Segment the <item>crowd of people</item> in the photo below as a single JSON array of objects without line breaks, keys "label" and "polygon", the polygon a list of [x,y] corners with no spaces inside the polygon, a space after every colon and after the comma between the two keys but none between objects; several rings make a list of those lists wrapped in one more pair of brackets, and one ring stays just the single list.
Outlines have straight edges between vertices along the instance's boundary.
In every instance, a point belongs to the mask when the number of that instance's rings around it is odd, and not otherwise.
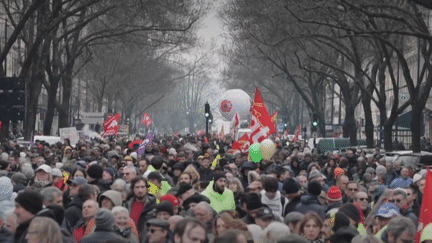
[{"label": "crowd of people", "polygon": [[[31,147],[17,145],[15,141],[3,141],[0,147],[0,242],[57,243],[81,242],[176,243],[244,243],[248,242],[307,243],[383,242],[387,243],[414,242],[422,200],[425,186],[426,171],[387,161],[377,148],[372,155],[352,149],[335,154],[328,152],[320,156],[316,150],[301,143],[288,143],[275,138],[276,150],[271,159],[255,163],[250,161],[247,154],[236,151],[229,154],[231,139],[212,136],[208,139],[203,136],[164,136],[156,135],[151,144],[146,145],[144,154],[138,155],[137,151],[139,144],[111,139],[84,141],[72,146],[69,140],[51,145],[39,140]],[[432,243],[432,224],[425,226],[419,242]]]}]

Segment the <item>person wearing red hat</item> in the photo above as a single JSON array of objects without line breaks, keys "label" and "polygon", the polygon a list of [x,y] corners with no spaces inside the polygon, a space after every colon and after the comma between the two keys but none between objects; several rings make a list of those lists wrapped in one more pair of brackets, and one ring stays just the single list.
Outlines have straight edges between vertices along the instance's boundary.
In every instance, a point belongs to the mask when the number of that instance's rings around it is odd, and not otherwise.
[{"label": "person wearing red hat", "polygon": [[172,207],[173,207],[174,215],[178,215],[179,207],[180,202],[179,201],[174,195],[170,194],[165,194],[160,198],[160,202],[166,201],[170,202]]},{"label": "person wearing red hat", "polygon": [[331,186],[327,192],[327,198],[328,204],[327,211],[328,211],[334,208],[338,208],[343,205],[342,200],[342,194],[340,190],[337,186]]}]

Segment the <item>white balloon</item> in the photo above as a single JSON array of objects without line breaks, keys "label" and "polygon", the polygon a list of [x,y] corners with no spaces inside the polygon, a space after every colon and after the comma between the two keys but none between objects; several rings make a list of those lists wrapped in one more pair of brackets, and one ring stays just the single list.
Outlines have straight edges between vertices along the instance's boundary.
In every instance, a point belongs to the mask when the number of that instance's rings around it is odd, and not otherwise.
[{"label": "white balloon", "polygon": [[219,103],[219,109],[223,117],[229,121],[231,121],[236,112],[239,112],[239,120],[247,120],[249,116],[250,112],[251,99],[249,95],[244,91],[240,89],[233,89],[225,92],[222,96]]}]

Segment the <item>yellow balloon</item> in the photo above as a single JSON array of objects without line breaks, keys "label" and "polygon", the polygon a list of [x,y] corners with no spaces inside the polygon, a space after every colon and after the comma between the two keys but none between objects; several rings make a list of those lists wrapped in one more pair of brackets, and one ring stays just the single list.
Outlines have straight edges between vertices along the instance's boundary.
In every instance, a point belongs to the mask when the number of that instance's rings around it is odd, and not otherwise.
[{"label": "yellow balloon", "polygon": [[260,144],[260,148],[259,148],[262,158],[262,159],[266,160],[270,160],[273,155],[274,155],[276,146],[275,145],[273,141],[269,139],[264,139]]}]

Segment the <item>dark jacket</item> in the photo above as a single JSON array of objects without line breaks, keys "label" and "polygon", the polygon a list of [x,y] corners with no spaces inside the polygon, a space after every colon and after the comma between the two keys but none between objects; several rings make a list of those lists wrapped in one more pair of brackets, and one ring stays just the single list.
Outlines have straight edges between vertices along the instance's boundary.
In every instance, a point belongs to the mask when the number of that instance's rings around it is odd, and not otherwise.
[{"label": "dark jacket", "polygon": [[19,225],[16,229],[14,237],[15,243],[27,243],[27,240],[25,239],[26,233],[27,235],[28,228],[30,224],[31,220],[27,222]]},{"label": "dark jacket", "polygon": [[96,243],[100,242],[101,243],[107,241],[105,240],[110,240],[113,242],[112,240],[116,240],[115,242],[120,243],[127,243],[122,237],[113,231],[112,230],[104,229],[100,229],[96,228],[94,233],[91,234],[82,238],[79,243]]},{"label": "dark jacket", "polygon": [[320,203],[318,197],[308,193],[308,194],[305,195],[301,197],[301,203],[297,205],[296,210],[297,211],[301,213],[305,214],[309,212],[314,212],[316,213],[323,219],[325,215],[324,209],[322,205]]},{"label": "dark jacket", "polygon": [[[149,194],[146,195],[144,207],[138,219],[137,231],[138,231],[139,236],[140,240],[146,237],[146,226],[145,224],[149,218],[149,214],[156,206],[156,199],[153,195]],[[130,213],[131,211],[132,204],[136,201],[135,197],[133,197],[125,203],[125,207],[127,208]]]},{"label": "dark jacket", "polygon": [[87,183],[90,184],[97,186],[100,190],[101,193],[106,192],[104,191],[110,190],[111,183],[108,182],[102,179],[100,179]]},{"label": "dark jacket", "polygon": [[205,169],[201,167],[198,170],[198,172],[200,176],[200,181],[211,181],[213,178],[213,169],[212,171],[209,167],[209,169]]},{"label": "dark jacket", "polygon": [[350,226],[346,226],[339,228],[330,238],[330,243],[351,243],[352,239],[353,238],[358,235],[358,233],[356,229],[354,227]]},{"label": "dark jacket", "polygon": [[296,197],[289,201],[289,202],[286,206],[284,212],[284,217],[289,213],[295,211],[297,206],[301,203],[301,196],[303,195],[300,195]]},{"label": "dark jacket", "polygon": [[77,224],[80,219],[84,219],[82,217],[82,207],[83,203],[79,196],[77,194],[72,200],[69,204],[67,209],[65,210],[64,219],[64,225],[66,229],[70,232],[72,232],[73,227]]},{"label": "dark jacket", "polygon": [[0,229],[0,243],[14,243],[14,235],[5,228],[4,227]]},{"label": "dark jacket", "polygon": [[247,225],[251,224],[255,224],[255,221],[248,213],[245,217],[241,218],[241,221],[245,223]]},{"label": "dark jacket", "polygon": [[411,206],[410,206],[403,211],[401,211],[401,214],[402,216],[410,218],[414,223],[417,227],[418,222],[418,218],[417,217],[414,213],[414,212]]}]

